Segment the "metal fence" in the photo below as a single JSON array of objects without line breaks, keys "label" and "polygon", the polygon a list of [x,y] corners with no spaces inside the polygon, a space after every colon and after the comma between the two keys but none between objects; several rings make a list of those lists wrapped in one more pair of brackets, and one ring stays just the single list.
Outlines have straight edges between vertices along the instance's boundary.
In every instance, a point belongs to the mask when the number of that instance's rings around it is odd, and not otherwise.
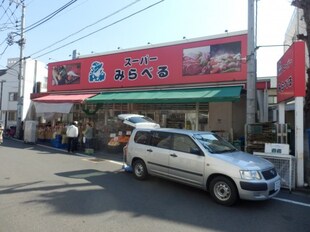
[{"label": "metal fence", "polygon": [[277,171],[281,178],[281,187],[289,189],[290,191],[296,187],[296,160],[294,156],[288,155],[281,155],[277,154],[269,153],[254,152],[253,155],[259,156],[273,163]]}]

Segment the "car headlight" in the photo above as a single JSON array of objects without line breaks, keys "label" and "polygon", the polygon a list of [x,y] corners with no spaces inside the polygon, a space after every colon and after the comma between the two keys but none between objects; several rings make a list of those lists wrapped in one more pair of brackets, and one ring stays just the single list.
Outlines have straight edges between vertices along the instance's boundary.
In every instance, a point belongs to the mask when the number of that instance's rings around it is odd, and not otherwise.
[{"label": "car headlight", "polygon": [[241,169],[240,174],[242,179],[251,180],[258,180],[262,179],[260,173],[258,171],[242,170]]}]

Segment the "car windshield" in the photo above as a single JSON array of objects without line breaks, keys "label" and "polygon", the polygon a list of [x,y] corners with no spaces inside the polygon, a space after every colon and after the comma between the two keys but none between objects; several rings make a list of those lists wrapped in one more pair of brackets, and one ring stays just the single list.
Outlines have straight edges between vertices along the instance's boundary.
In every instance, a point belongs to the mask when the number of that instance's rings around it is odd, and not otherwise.
[{"label": "car windshield", "polygon": [[136,123],[151,122],[156,123],[150,118],[145,116],[143,117],[142,117],[135,116],[131,117],[127,119],[129,122]]},{"label": "car windshield", "polygon": [[231,144],[216,134],[208,133],[202,133],[200,134],[195,134],[194,136],[198,141],[201,144],[211,153],[218,153],[233,152],[238,150]]}]

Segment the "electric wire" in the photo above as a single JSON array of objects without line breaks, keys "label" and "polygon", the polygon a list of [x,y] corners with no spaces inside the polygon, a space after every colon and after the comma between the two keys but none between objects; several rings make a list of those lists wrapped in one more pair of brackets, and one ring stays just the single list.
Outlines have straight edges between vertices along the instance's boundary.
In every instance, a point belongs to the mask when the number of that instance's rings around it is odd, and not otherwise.
[{"label": "electric wire", "polygon": [[136,0],[136,1],[131,3],[116,11],[104,17],[93,23],[88,25],[77,31],[69,35],[62,39],[57,41],[50,45],[36,52],[31,55],[32,56],[48,49],[59,43],[64,41],[65,40],[81,32],[90,27],[95,25],[100,22],[109,18],[124,10],[137,3],[142,0]]},{"label": "electric wire", "polygon": [[11,26],[13,25],[11,23],[8,23],[4,24],[0,24],[0,31],[4,31],[12,29],[15,29],[15,26]]},{"label": "electric wire", "polygon": [[[62,48],[72,44],[78,41],[86,38],[90,36],[114,25],[121,22],[138,14],[142,12],[159,4],[165,0],[161,0],[140,10],[133,13],[112,23],[99,29],[92,32],[77,39],[63,45],[52,50],[35,57],[34,59],[36,59],[43,56],[55,51],[56,51]],[[32,57],[33,55],[33,54],[29,56]],[[35,52],[34,54],[36,54]]]},{"label": "electric wire", "polygon": [[[13,24],[14,24],[18,22],[17,17],[15,15],[16,10],[18,9],[18,5],[17,4],[14,10],[14,11],[9,10],[11,11],[11,16],[9,17],[12,17],[13,16],[15,23],[10,23]],[[5,24],[9,23],[7,22],[10,21],[10,19],[8,19],[5,23]]]},{"label": "electric wire", "polygon": [[12,23],[14,24],[11,19],[8,13],[8,10],[10,10],[10,5],[11,7],[12,2],[10,2],[8,7],[6,9],[3,7],[1,8],[5,9],[4,13],[3,14],[0,19],[0,20],[6,15],[11,22]]},{"label": "electric wire", "polygon": [[0,59],[2,56],[5,52],[9,46],[8,44],[0,55]]},{"label": "electric wire", "polygon": [[[66,3],[66,4],[55,11],[37,22],[33,24],[26,28],[29,28],[23,32],[25,32],[29,31],[39,26],[52,18],[59,13],[65,9],[69,6],[76,2],[78,0],[71,0],[70,2]],[[4,54],[8,47],[7,45],[6,47],[2,53],[0,54],[0,58],[1,58],[3,54]],[[0,44],[1,47],[7,40],[7,38],[5,38]],[[6,11],[7,12],[12,3],[11,1]],[[15,10],[17,9],[19,5],[17,5],[15,9]],[[12,15],[15,11],[14,12],[10,10],[12,13]],[[7,23],[9,20],[8,18]],[[4,14],[5,16],[5,13]]]},{"label": "electric wire", "polygon": [[35,28],[41,25],[49,20],[68,7],[77,1],[78,0],[71,0],[70,2],[66,3],[66,4],[55,11],[43,18],[38,21],[27,27],[26,27],[24,32],[27,32],[34,29]]},{"label": "electric wire", "polygon": [[[8,18],[6,22],[0,25],[0,31],[4,31],[15,28],[14,26],[18,21],[16,17],[15,13],[19,5],[17,3],[13,12],[10,7],[12,6],[13,1],[10,1],[10,2],[7,8],[5,9],[3,5],[4,0],[3,0],[1,4],[1,7],[6,10],[5,11],[0,19],[1,20],[6,14]],[[7,40],[7,38],[5,38],[0,44],[1,47]],[[8,11],[12,12],[11,13],[11,15],[8,14]],[[14,23],[12,20],[12,18],[15,21]]]},{"label": "electric wire", "polygon": [[4,11],[1,17],[0,18],[1,21],[4,16],[5,16],[7,11],[10,6],[10,4],[7,8],[6,10],[5,7],[2,5],[1,4],[1,9],[2,7]]}]

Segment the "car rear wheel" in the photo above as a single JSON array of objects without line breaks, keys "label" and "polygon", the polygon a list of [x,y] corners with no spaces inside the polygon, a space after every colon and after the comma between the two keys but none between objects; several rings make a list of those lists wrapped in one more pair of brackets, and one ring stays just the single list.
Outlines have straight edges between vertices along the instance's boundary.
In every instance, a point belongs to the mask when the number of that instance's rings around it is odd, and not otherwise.
[{"label": "car rear wheel", "polygon": [[210,184],[210,193],[214,200],[218,203],[223,205],[230,206],[234,204],[238,201],[238,192],[236,187],[232,181],[226,177],[222,176],[218,176],[213,179]]},{"label": "car rear wheel", "polygon": [[147,178],[148,174],[147,169],[145,163],[141,160],[140,159],[135,161],[134,160],[133,167],[133,172],[136,179],[141,180],[145,180]]}]

